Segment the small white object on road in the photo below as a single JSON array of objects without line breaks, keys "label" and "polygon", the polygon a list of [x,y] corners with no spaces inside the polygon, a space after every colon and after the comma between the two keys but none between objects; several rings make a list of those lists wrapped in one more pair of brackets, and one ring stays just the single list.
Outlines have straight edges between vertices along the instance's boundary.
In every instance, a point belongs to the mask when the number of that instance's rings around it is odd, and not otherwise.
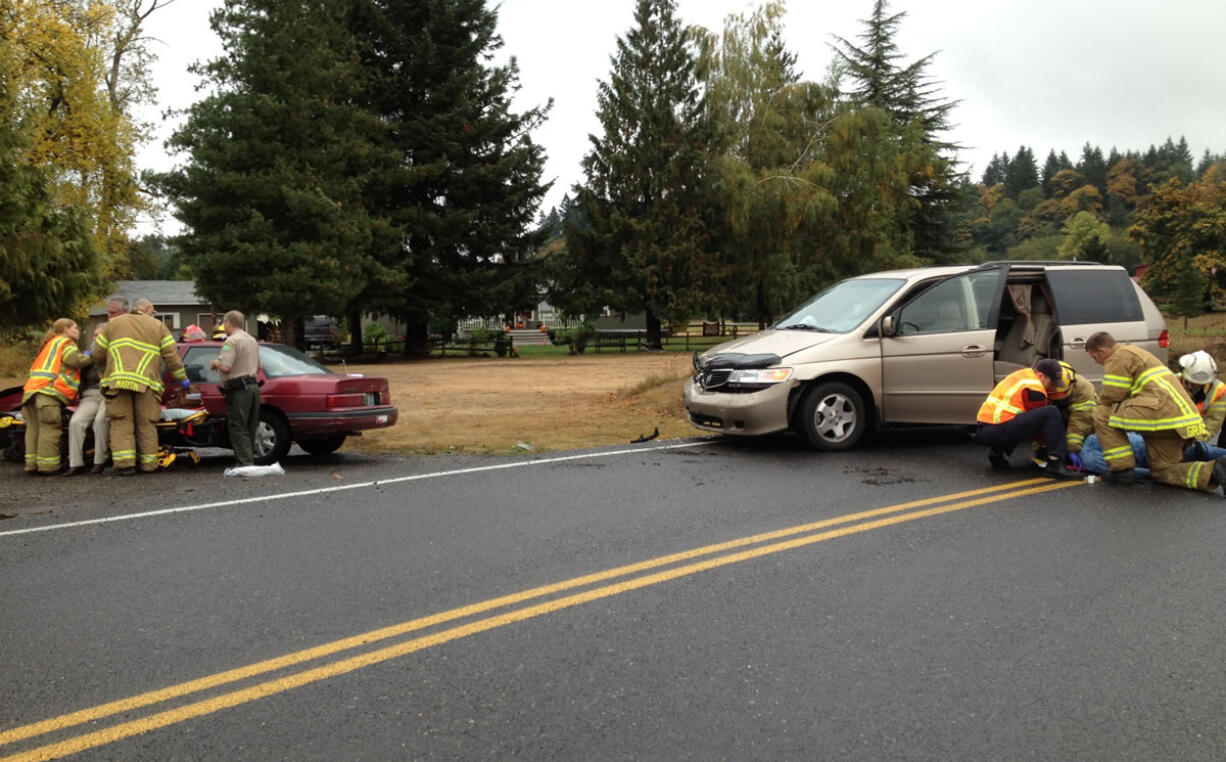
[{"label": "small white object on road", "polygon": [[229,477],[247,477],[252,478],[270,476],[280,476],[286,474],[284,469],[278,462],[268,466],[235,466],[226,468],[224,472],[224,476]]}]

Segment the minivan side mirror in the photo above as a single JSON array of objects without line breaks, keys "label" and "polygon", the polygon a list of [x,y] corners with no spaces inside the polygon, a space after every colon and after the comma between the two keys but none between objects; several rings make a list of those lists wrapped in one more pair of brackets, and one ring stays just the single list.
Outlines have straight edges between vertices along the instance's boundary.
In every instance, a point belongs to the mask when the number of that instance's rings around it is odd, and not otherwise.
[{"label": "minivan side mirror", "polygon": [[880,331],[882,336],[889,337],[893,337],[896,333],[895,315],[886,315],[881,320],[881,326]]}]

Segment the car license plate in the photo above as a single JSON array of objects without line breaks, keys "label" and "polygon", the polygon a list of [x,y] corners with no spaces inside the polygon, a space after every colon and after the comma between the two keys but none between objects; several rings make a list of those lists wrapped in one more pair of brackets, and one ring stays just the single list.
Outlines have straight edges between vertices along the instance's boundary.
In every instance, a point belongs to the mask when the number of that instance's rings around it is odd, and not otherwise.
[{"label": "car license plate", "polygon": [[379,404],[380,400],[380,393],[369,393],[365,393],[365,405],[370,406],[374,406]]}]

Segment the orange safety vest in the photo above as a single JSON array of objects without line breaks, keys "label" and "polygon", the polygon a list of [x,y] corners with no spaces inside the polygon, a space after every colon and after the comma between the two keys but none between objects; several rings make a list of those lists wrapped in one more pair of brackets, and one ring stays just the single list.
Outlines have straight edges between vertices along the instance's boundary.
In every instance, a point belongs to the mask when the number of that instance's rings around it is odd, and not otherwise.
[{"label": "orange safety vest", "polygon": [[1046,395],[1046,390],[1033,369],[1023,368],[1010,374],[994,388],[979,410],[977,418],[979,423],[996,424],[1004,423],[1025,411],[1025,391],[1031,388]]},{"label": "orange safety vest", "polygon": [[63,364],[63,358],[66,353],[77,350],[71,339],[65,336],[58,336],[47,342],[39,353],[31,367],[28,379],[23,387],[23,405],[35,393],[47,394],[56,398],[63,404],[67,404],[76,397],[80,383],[80,370],[68,367]]},{"label": "orange safety vest", "polygon": [[1204,413],[1207,406],[1217,402],[1226,396],[1226,383],[1216,380],[1207,385],[1212,387],[1211,388],[1205,398],[1195,404],[1197,409]]}]

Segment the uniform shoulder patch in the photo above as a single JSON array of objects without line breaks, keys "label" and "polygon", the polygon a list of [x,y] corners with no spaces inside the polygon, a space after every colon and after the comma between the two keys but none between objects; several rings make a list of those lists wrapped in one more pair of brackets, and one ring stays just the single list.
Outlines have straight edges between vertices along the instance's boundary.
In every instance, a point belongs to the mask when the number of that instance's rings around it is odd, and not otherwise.
[{"label": "uniform shoulder patch", "polygon": [[231,343],[227,341],[224,345],[223,343],[222,351],[229,351],[231,348]]}]

